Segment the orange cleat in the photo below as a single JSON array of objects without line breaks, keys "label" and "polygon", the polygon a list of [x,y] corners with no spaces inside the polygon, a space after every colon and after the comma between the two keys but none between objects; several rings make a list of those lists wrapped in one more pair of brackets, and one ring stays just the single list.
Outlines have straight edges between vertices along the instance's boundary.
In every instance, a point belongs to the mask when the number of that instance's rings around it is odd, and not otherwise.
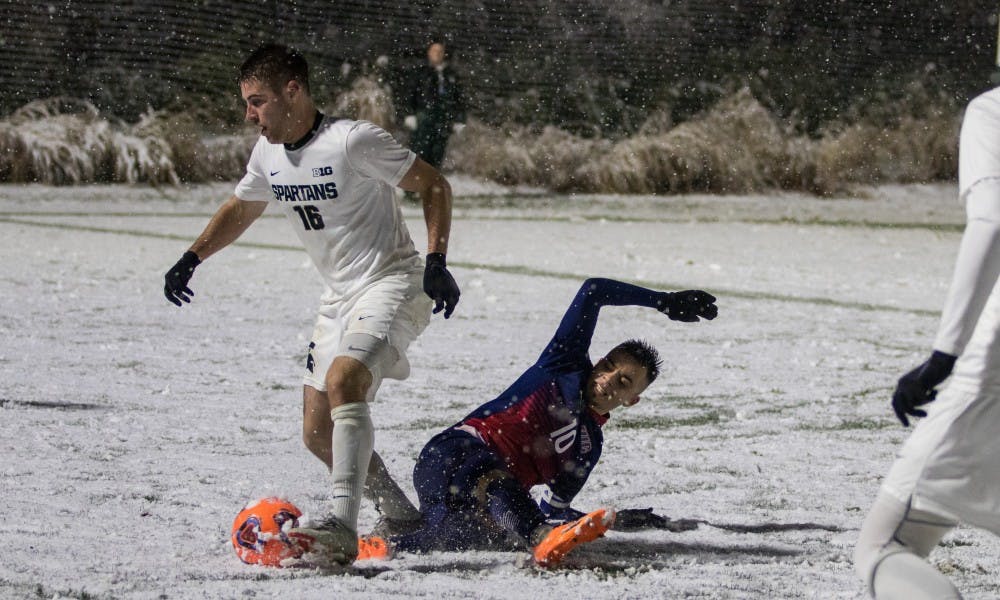
[{"label": "orange cleat", "polygon": [[377,536],[366,536],[358,538],[358,551],[357,560],[386,560],[390,559],[392,554],[391,548],[385,539]]},{"label": "orange cleat", "polygon": [[602,508],[594,511],[575,521],[554,528],[533,548],[533,556],[537,565],[544,567],[555,567],[572,550],[579,545],[592,541],[602,536],[613,525],[616,513],[612,508]]}]

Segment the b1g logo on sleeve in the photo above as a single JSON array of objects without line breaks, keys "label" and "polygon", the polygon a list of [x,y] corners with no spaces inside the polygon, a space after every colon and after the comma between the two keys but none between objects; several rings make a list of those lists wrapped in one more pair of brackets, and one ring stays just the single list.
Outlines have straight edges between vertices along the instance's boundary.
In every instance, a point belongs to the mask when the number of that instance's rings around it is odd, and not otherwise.
[{"label": "b1g logo on sleeve", "polygon": [[333,168],[330,166],[312,168],[312,177],[320,177],[333,175]]}]

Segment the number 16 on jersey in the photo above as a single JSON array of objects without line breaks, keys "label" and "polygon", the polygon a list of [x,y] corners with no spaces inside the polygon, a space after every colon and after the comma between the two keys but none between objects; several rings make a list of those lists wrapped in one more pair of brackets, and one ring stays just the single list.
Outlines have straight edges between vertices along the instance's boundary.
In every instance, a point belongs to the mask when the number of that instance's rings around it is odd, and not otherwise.
[{"label": "number 16 on jersey", "polygon": [[325,224],[317,206],[309,205],[305,206],[296,206],[292,208],[299,216],[306,231],[325,229]]}]

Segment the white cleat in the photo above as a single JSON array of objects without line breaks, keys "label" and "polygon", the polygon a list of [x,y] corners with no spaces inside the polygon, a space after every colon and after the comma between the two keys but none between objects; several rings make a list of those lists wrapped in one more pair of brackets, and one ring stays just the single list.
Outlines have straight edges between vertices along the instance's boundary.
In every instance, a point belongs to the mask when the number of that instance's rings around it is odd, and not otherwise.
[{"label": "white cleat", "polygon": [[301,559],[307,563],[322,567],[349,565],[356,560],[358,553],[358,537],[356,532],[335,517],[331,516],[317,524],[297,527],[290,530],[288,536],[298,541],[305,551]]}]

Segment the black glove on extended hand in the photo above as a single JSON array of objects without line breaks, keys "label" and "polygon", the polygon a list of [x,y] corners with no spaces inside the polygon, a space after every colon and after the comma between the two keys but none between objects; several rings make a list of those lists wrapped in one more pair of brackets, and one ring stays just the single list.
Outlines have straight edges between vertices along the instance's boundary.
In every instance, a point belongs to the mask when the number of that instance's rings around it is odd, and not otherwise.
[{"label": "black glove on extended hand", "polygon": [[426,264],[423,282],[423,289],[428,296],[436,302],[432,313],[436,314],[444,309],[444,317],[449,319],[459,301],[460,291],[456,282],[446,267],[445,255],[441,253],[431,253],[426,256]]},{"label": "black glove on extended hand", "polygon": [[194,268],[199,265],[201,261],[195,253],[189,250],[185,252],[181,259],[165,274],[165,295],[168,300],[178,306],[182,306],[182,300],[186,303],[190,302],[189,296],[194,296],[193,291],[186,286],[193,275]]},{"label": "black glove on extended hand", "polygon": [[718,310],[715,304],[716,298],[709,293],[699,290],[687,290],[671,293],[665,292],[657,307],[662,312],[666,314],[671,320],[687,322],[699,322],[699,317],[709,320],[713,319],[718,315]]},{"label": "black glove on extended hand", "polygon": [[956,361],[957,357],[938,351],[934,351],[929,359],[919,366],[902,376],[898,382],[892,400],[892,406],[896,415],[904,426],[909,426],[907,415],[919,417],[926,417],[926,411],[915,408],[935,400],[937,393],[935,387],[943,381],[950,375]]}]

